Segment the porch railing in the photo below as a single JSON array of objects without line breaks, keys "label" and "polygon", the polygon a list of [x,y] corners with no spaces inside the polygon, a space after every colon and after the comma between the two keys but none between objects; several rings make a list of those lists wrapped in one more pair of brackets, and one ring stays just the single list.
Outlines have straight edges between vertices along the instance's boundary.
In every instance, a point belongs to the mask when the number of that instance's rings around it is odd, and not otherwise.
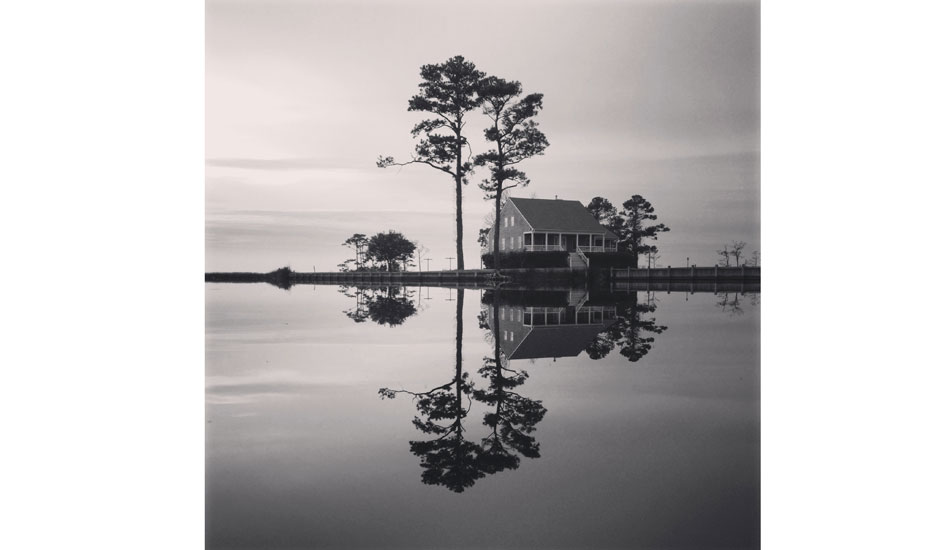
[{"label": "porch railing", "polygon": [[577,248],[579,251],[588,252],[595,252],[616,251],[618,247],[614,246],[596,246],[578,245]]},{"label": "porch railing", "polygon": [[550,244],[542,245],[524,245],[525,250],[530,252],[537,251],[562,251],[566,250],[565,245],[554,244]]}]

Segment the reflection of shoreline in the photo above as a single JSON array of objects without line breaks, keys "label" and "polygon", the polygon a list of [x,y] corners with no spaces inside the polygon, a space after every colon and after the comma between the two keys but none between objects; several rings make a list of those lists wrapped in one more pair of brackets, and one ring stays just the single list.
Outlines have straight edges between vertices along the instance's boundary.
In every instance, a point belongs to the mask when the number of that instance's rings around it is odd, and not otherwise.
[{"label": "reflection of shoreline", "polygon": [[631,272],[601,268],[576,269],[556,268],[503,269],[497,272],[486,269],[439,271],[357,271],[335,272],[295,272],[286,267],[268,274],[252,273],[205,273],[205,282],[251,283],[256,282],[268,282],[285,289],[295,285],[343,285],[367,287],[376,286],[422,286],[485,289],[496,288],[500,283],[507,287],[525,290],[562,289],[594,287],[598,288],[650,290],[679,290],[693,292],[718,292],[714,289],[758,292],[760,283],[760,268],[695,268],[639,269]]}]

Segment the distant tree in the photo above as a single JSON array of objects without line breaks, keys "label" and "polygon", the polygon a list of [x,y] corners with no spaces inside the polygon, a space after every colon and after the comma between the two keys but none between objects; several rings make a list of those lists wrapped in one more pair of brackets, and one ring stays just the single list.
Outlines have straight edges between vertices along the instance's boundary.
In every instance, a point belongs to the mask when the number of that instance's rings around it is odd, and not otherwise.
[{"label": "distant tree", "polygon": [[599,196],[592,199],[587,206],[588,211],[602,224],[607,224],[610,220],[618,214],[617,210],[608,199]]},{"label": "distant tree", "polygon": [[608,199],[599,196],[593,198],[587,206],[588,211],[604,226],[617,235],[622,236],[624,232],[624,220],[619,214],[617,210]]},{"label": "distant tree", "polygon": [[348,259],[338,265],[339,271],[344,272],[352,271],[351,266],[355,264],[355,259]]},{"label": "distant tree", "polygon": [[480,228],[478,235],[478,243],[483,249],[487,249],[489,244],[488,239],[491,232],[491,228]]},{"label": "distant tree", "polygon": [[735,265],[740,267],[741,263],[742,251],[747,245],[747,243],[742,241],[733,241],[730,253],[735,259]]},{"label": "distant tree", "polygon": [[637,267],[639,255],[655,251],[656,247],[647,243],[648,240],[656,240],[659,233],[666,232],[670,230],[665,224],[648,225],[657,218],[653,206],[646,199],[639,195],[635,195],[623,203],[623,209],[619,215],[623,223],[619,227],[619,236],[618,249],[626,250],[634,256],[634,267]]},{"label": "distant tree", "polygon": [[542,155],[549,144],[547,138],[538,128],[537,122],[533,119],[542,109],[543,94],[537,93],[530,94],[519,100],[522,90],[520,82],[489,76],[480,81],[477,95],[483,102],[483,111],[489,118],[489,125],[484,132],[485,138],[494,149],[476,156],[474,162],[476,166],[489,166],[491,175],[478,185],[485,193],[485,199],[494,201],[495,219],[493,239],[494,266],[499,266],[500,212],[503,194],[510,189],[531,183],[525,173],[514,167],[535,155]]},{"label": "distant tree", "polygon": [[721,257],[718,265],[722,267],[730,267],[730,260],[731,252],[725,244],[722,249],[717,251],[717,255]]},{"label": "distant tree", "polygon": [[490,237],[493,227],[494,229],[496,216],[493,208],[483,219],[483,227],[479,229],[478,243],[483,250],[488,251],[490,250]]},{"label": "distant tree", "polygon": [[399,264],[411,259],[415,250],[415,245],[400,233],[391,230],[386,233],[379,233],[370,238],[366,248],[366,257],[374,261],[385,265],[387,271],[397,271],[399,268]]},{"label": "distant tree", "polygon": [[[342,245],[353,249],[355,253],[355,269],[360,271],[363,267],[364,253],[369,239],[363,234],[357,233],[343,242]],[[350,269],[341,269],[341,271],[347,271]],[[344,264],[350,263],[348,259]]]},{"label": "distant tree", "polygon": [[422,264],[423,258],[429,251],[429,249],[420,243],[416,243],[416,252],[417,264],[420,272],[422,270]]},{"label": "distant tree", "polygon": [[648,267],[652,268],[656,268],[658,260],[662,257],[658,250],[655,246],[652,246],[647,252]]},{"label": "distant tree", "polygon": [[760,257],[759,253],[756,249],[755,251],[753,251],[749,261],[749,265],[755,267],[759,266],[760,262]]},{"label": "distant tree", "polygon": [[461,56],[455,56],[443,63],[423,65],[420,72],[422,80],[419,86],[420,92],[409,100],[409,111],[419,111],[435,115],[416,124],[411,131],[413,138],[423,136],[416,144],[414,153],[408,162],[396,162],[392,156],[378,158],[377,167],[403,166],[414,163],[425,164],[453,177],[456,188],[456,212],[457,264],[459,271],[464,268],[462,209],[462,185],[468,183],[467,177],[473,169],[471,162],[463,161],[463,150],[468,144],[468,140],[463,136],[464,116],[482,102],[477,96],[479,84],[485,74],[475,68],[474,63],[467,61]]}]

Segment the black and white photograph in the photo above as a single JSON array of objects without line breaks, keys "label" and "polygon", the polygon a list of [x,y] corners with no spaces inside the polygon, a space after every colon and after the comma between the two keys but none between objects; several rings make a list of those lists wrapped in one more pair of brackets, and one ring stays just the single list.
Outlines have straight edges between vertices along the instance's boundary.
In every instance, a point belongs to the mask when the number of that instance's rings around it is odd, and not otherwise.
[{"label": "black and white photograph", "polygon": [[759,233],[759,7],[757,2],[497,2],[477,6],[428,2],[242,2],[210,0],[206,11],[206,547],[210,548],[756,548],[760,538],[759,306],[762,256]]},{"label": "black and white photograph", "polygon": [[950,458],[945,275],[950,98],[948,11],[941,3],[831,0],[166,0],[7,2],[0,11],[0,108],[3,368],[0,549],[391,550],[745,550],[950,549]]}]

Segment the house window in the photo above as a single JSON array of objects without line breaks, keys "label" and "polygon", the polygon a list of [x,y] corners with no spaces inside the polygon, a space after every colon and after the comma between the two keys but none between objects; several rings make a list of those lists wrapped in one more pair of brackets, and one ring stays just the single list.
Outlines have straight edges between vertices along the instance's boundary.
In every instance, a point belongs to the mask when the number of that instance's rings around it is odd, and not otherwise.
[{"label": "house window", "polygon": [[512,249],[514,249],[514,237],[509,237],[509,247]]},{"label": "house window", "polygon": [[501,308],[501,320],[505,320],[506,318],[506,310],[505,308]]},{"label": "house window", "polygon": [[502,239],[500,239],[501,250],[504,251],[505,249],[505,241],[502,237]]},{"label": "house window", "polygon": [[524,241],[525,245],[531,245],[533,244],[532,235],[534,235],[530,233],[526,233],[524,237]]},{"label": "house window", "polygon": [[508,217],[507,217],[505,218],[504,219],[504,227],[508,228]]},{"label": "house window", "polygon": [[522,248],[522,237],[518,236],[520,237],[517,237],[517,248]]}]

